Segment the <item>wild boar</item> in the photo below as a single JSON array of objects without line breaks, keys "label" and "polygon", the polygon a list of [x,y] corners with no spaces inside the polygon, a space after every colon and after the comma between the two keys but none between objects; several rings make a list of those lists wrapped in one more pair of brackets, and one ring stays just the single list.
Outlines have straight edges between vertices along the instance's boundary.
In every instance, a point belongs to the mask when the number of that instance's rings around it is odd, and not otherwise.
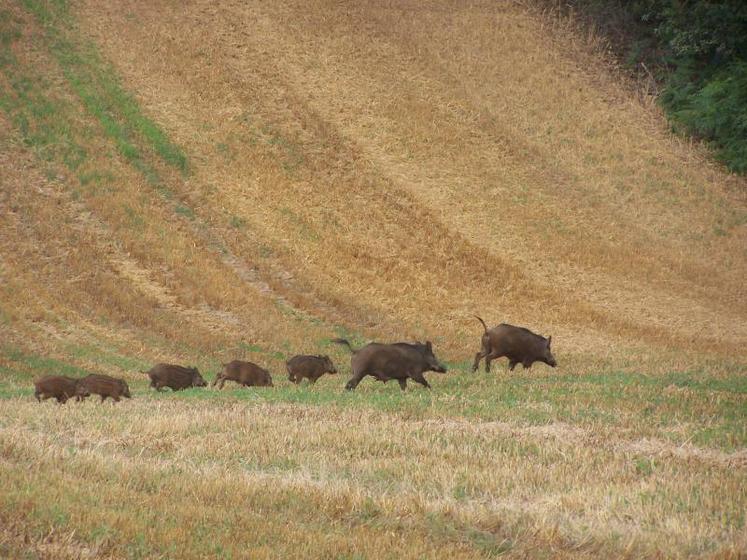
[{"label": "wild boar", "polygon": [[534,362],[538,361],[546,363],[552,367],[556,367],[557,363],[551,352],[551,336],[545,338],[532,332],[526,328],[513,326],[508,324],[500,324],[488,330],[484,321],[479,317],[475,316],[482,324],[484,328],[481,351],[476,354],[472,370],[473,372],[477,370],[480,360],[485,359],[485,371],[490,372],[490,362],[494,359],[506,356],[509,361],[508,368],[512,372],[517,364],[521,363],[525,369],[530,368]]},{"label": "wild boar", "polygon": [[272,378],[268,371],[253,363],[235,360],[223,365],[224,368],[222,372],[218,374],[212,384],[214,386],[219,383],[219,389],[223,388],[225,381],[229,380],[234,381],[244,386],[273,386]]},{"label": "wild boar", "polygon": [[406,389],[408,377],[427,388],[431,387],[423,376],[423,372],[430,371],[445,373],[447,368],[440,363],[433,353],[431,342],[421,343],[397,343],[393,344],[371,343],[357,350],[353,349],[349,342],[344,339],[333,339],[333,342],[346,345],[352,353],[351,365],[353,375],[344,388],[348,390],[354,390],[362,379],[369,375],[383,382],[393,379],[397,380],[402,390]]},{"label": "wild boar", "polygon": [[76,391],[80,380],[64,376],[46,376],[34,381],[35,389],[34,395],[38,402],[54,397],[58,403],[63,404],[70,398],[76,395]]},{"label": "wild boar", "polygon": [[288,379],[292,382],[298,384],[306,377],[312,385],[325,373],[336,374],[337,370],[328,356],[314,355],[297,355],[286,362],[286,366],[288,373]]},{"label": "wild boar", "polygon": [[192,387],[205,387],[208,385],[196,367],[186,367],[163,363],[159,363],[145,373],[149,376],[151,381],[150,386],[160,392],[165,387],[169,387],[174,391]]},{"label": "wild boar", "polygon": [[76,400],[83,400],[91,394],[96,394],[100,395],[102,403],[108,397],[113,399],[115,402],[119,402],[121,397],[132,398],[127,384],[122,378],[114,378],[107,375],[95,374],[90,374],[79,381],[76,393]]}]

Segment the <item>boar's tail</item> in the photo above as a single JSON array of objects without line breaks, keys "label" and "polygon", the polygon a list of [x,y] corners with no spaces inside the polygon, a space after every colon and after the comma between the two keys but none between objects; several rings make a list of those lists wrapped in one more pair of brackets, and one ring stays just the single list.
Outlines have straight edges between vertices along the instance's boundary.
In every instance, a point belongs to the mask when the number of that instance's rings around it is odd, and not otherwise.
[{"label": "boar's tail", "polygon": [[487,333],[487,329],[488,330],[486,325],[482,318],[479,318],[481,317],[475,315],[474,317],[478,319],[482,324],[486,333]]},{"label": "boar's tail", "polygon": [[356,351],[350,344],[347,340],[340,338],[336,338],[331,340],[331,342],[342,344],[346,345],[352,353],[355,353]]}]

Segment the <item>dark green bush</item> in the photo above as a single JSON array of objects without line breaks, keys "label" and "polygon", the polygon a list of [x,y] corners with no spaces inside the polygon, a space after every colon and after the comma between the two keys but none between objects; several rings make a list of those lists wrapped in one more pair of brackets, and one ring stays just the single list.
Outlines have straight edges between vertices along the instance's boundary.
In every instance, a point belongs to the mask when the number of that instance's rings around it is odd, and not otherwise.
[{"label": "dark green bush", "polygon": [[675,122],[682,125],[696,135],[713,142],[718,157],[737,173],[747,173],[747,62],[739,61],[727,66],[700,83],[683,79],[677,71],[669,83],[660,100]]}]

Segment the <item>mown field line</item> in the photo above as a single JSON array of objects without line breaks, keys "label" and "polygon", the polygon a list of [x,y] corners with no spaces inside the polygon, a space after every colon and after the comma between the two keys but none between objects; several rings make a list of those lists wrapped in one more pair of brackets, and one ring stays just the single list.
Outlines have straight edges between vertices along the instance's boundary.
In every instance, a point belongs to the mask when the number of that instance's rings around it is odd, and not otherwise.
[{"label": "mown field line", "polygon": [[[408,433],[414,433],[423,428],[432,433],[440,434],[467,433],[484,437],[491,435],[520,439],[527,442],[536,443],[551,441],[559,446],[577,449],[581,447],[604,450],[614,454],[631,454],[653,458],[670,458],[686,462],[693,461],[721,468],[747,470],[747,449],[730,452],[726,452],[713,448],[698,447],[689,443],[678,445],[656,438],[647,437],[634,439],[626,438],[622,431],[611,427],[599,432],[562,422],[524,426],[507,422],[470,420],[451,418],[413,420],[403,418],[397,413],[389,413],[373,408],[366,410],[380,419],[387,425],[405,423]],[[231,403],[231,407],[239,412],[263,415],[284,416],[294,419],[301,417],[325,424],[337,424],[325,412],[324,407],[295,403],[259,403],[245,404]],[[10,407],[14,401],[22,406],[34,407],[39,405],[24,398],[11,398],[6,401]],[[101,448],[118,440],[97,440],[96,448]],[[160,409],[166,407],[162,412],[169,413],[170,404],[159,401],[156,406]],[[206,414],[226,412],[222,410],[205,410]],[[21,428],[30,435],[37,432]],[[115,406],[128,406],[126,402]],[[176,414],[186,414],[181,410]]]},{"label": "mown field line", "polygon": [[562,445],[575,448],[581,445],[587,447],[602,448],[612,452],[632,453],[645,455],[649,457],[660,457],[673,458],[685,461],[695,461],[723,468],[735,468],[747,470],[747,449],[727,453],[717,449],[698,447],[688,443],[677,445],[655,438],[627,439],[612,428],[605,431],[605,437],[591,430],[561,422],[555,422],[543,425],[522,427],[505,422],[487,421],[483,422],[451,419],[427,419],[407,422],[409,425],[453,431],[484,434],[488,432],[535,441],[552,440]]},{"label": "mown field line", "polygon": [[[331,477],[322,477],[309,471],[277,473],[231,469],[227,466],[211,463],[198,464],[183,460],[167,459],[151,459],[145,462],[138,456],[131,456],[108,448],[105,453],[100,446],[92,447],[70,455],[70,451],[58,446],[53,442],[37,433],[26,438],[17,433],[11,435],[16,446],[20,445],[25,454],[38,455],[40,463],[57,463],[71,458],[80,468],[100,468],[109,473],[113,468],[129,472],[145,472],[154,478],[160,475],[173,476],[175,466],[181,470],[180,476],[193,480],[219,480],[231,485],[242,483],[250,490],[272,488],[274,492],[288,490],[304,493],[311,491],[322,496],[326,504],[342,503],[347,516],[352,516],[368,503],[376,504],[384,521],[388,518],[399,525],[421,525],[431,516],[445,516],[465,526],[481,527],[480,516],[506,515],[507,524],[500,524],[495,531],[488,531],[497,539],[502,539],[506,530],[515,524],[525,525],[528,517],[536,528],[532,537],[544,545],[548,539],[538,527],[545,525],[548,513],[547,506],[557,502],[561,495],[547,495],[522,501],[510,500],[474,500],[466,504],[450,497],[434,498],[417,491],[401,489],[383,493],[357,485],[354,481]],[[546,529],[554,541],[561,540],[568,547],[592,546],[605,541],[604,534],[585,534],[582,541],[576,541],[574,522],[566,527],[568,533],[560,529],[556,519],[553,529]],[[20,463],[0,457],[0,470],[18,468]],[[635,529],[635,524],[631,523],[628,529]]]}]

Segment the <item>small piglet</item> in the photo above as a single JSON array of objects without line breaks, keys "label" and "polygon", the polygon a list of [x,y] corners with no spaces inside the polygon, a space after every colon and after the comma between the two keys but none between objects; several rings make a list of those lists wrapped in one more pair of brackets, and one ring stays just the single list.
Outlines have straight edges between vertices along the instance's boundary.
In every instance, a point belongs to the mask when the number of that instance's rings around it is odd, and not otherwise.
[{"label": "small piglet", "polygon": [[35,388],[34,397],[40,402],[49,398],[55,398],[59,404],[63,404],[69,399],[77,394],[79,379],[72,378],[65,376],[46,376],[39,379],[34,382]]},{"label": "small piglet", "polygon": [[288,379],[292,382],[298,384],[306,377],[313,385],[324,373],[336,374],[337,370],[331,360],[328,356],[306,355],[297,355],[286,362],[286,366],[288,373]]},{"label": "small piglet", "polygon": [[127,384],[122,378],[114,378],[107,375],[95,374],[90,374],[79,381],[76,393],[76,400],[83,400],[91,394],[96,394],[100,396],[102,402],[108,397],[113,399],[115,402],[119,402],[121,397],[132,398]]},{"label": "small piglet", "polygon": [[223,371],[218,374],[212,384],[212,386],[219,384],[219,389],[223,388],[225,381],[229,380],[234,381],[243,386],[273,386],[272,378],[268,371],[253,363],[235,360],[223,365]]}]

